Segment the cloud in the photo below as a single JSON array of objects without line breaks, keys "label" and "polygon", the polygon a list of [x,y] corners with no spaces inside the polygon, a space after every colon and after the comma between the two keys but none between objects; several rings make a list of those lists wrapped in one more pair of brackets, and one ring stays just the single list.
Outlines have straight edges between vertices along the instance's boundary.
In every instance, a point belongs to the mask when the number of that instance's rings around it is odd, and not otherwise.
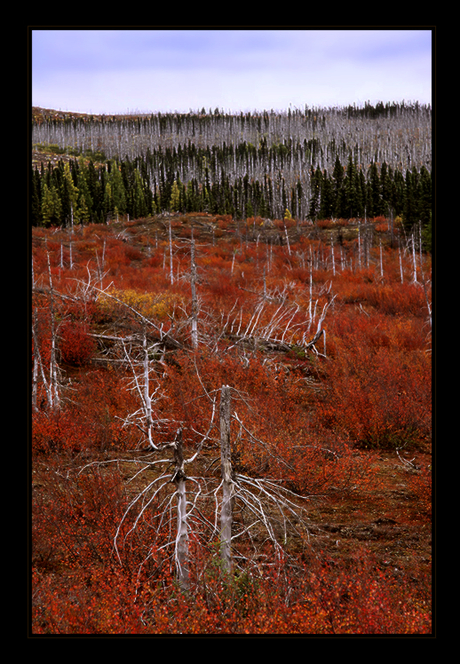
[{"label": "cloud", "polygon": [[183,110],[220,107],[229,110],[253,110],[257,108],[285,108],[291,103],[295,106],[345,104],[367,100],[397,101],[403,98],[430,101],[431,71],[431,31],[425,30],[147,30],[34,30],[32,45],[33,104],[72,110],[113,113],[134,109],[149,111]]}]

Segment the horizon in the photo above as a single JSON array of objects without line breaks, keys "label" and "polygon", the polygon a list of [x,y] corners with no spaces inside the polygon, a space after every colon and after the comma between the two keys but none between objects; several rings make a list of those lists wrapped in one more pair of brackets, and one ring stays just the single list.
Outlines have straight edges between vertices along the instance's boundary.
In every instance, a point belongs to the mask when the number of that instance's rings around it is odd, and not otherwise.
[{"label": "horizon", "polygon": [[76,111],[69,108],[53,108],[33,105],[32,108],[60,113],[68,113],[81,115],[106,116],[144,116],[161,114],[162,115],[214,115],[217,111],[221,114],[235,116],[248,113],[254,115],[269,113],[279,114],[279,115],[298,112],[305,113],[307,110],[312,111],[332,111],[336,110],[341,111],[351,107],[355,108],[358,110],[363,109],[368,105],[375,108],[378,104],[383,104],[384,107],[393,104],[409,108],[417,105],[420,107],[431,108],[431,102],[423,103],[418,100],[379,100],[372,104],[368,101],[357,104],[355,102],[348,104],[332,106],[309,106],[307,103],[303,109],[298,108],[276,109],[261,108],[245,111],[233,111],[217,108],[190,109],[188,112],[171,110],[163,111],[132,109],[127,109],[127,111],[118,113],[107,112],[103,113],[96,113]]}]

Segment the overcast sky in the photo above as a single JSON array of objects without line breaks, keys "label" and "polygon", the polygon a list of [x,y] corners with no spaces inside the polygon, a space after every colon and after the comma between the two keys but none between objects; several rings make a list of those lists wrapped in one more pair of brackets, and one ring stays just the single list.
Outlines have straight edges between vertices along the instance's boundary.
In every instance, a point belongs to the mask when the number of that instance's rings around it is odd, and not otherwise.
[{"label": "overcast sky", "polygon": [[432,33],[430,29],[398,30],[377,29],[355,30],[347,29],[329,30],[307,29],[285,30],[178,30],[144,29],[140,30],[32,29],[32,106],[91,113],[162,112],[218,109],[226,111],[283,110],[316,106],[335,106],[405,100],[431,104],[431,50]]}]

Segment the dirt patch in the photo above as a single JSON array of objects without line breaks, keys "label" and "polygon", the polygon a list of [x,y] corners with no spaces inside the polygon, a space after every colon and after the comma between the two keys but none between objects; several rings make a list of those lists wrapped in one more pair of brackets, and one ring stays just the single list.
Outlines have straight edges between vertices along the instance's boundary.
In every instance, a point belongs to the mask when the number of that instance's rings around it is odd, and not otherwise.
[{"label": "dirt patch", "polygon": [[375,462],[376,487],[363,492],[357,491],[344,496],[332,495],[318,501],[310,511],[310,518],[316,528],[314,538],[317,546],[333,557],[344,558],[355,555],[358,547],[363,545],[376,556],[379,566],[392,567],[396,572],[429,571],[432,559],[432,540],[431,519],[426,486],[423,492],[418,491],[424,471],[431,466],[431,456],[426,453],[413,454],[407,459],[400,460],[394,452],[379,456]]}]

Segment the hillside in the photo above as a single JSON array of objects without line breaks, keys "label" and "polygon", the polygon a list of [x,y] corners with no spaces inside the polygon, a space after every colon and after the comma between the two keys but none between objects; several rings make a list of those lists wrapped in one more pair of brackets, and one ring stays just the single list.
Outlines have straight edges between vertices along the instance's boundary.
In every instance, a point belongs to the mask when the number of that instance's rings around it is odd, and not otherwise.
[{"label": "hillside", "polygon": [[432,617],[431,268],[431,107],[384,103],[371,106],[228,115],[217,109],[186,114],[99,116],[32,108],[32,168],[30,177],[31,275],[31,633],[36,634],[431,634],[434,630]]},{"label": "hillside", "polygon": [[230,215],[236,220],[250,217],[283,218],[287,209],[292,217],[301,221],[336,218],[402,217],[407,231],[420,222],[425,229],[431,225],[431,108],[417,105],[379,104],[375,106],[304,110],[286,113],[264,112],[253,114],[229,115],[219,112],[133,116],[88,116],[33,108],[32,136],[33,160],[31,221],[33,225],[68,224],[74,222],[101,222],[127,215],[134,218],[172,211],[184,213],[199,212]]},{"label": "hillside", "polygon": [[[108,223],[32,229],[33,286],[32,447],[32,631],[38,633],[431,633],[431,258],[422,248],[419,230],[407,236],[402,226],[382,217],[370,222],[234,219],[229,215],[178,213]],[[219,407],[222,385],[232,387],[231,460],[234,485],[231,573],[224,570],[219,553],[221,494]],[[181,428],[185,469],[189,516],[185,522],[189,572],[187,591],[178,587],[176,524],[179,489],[172,444]]]}]

